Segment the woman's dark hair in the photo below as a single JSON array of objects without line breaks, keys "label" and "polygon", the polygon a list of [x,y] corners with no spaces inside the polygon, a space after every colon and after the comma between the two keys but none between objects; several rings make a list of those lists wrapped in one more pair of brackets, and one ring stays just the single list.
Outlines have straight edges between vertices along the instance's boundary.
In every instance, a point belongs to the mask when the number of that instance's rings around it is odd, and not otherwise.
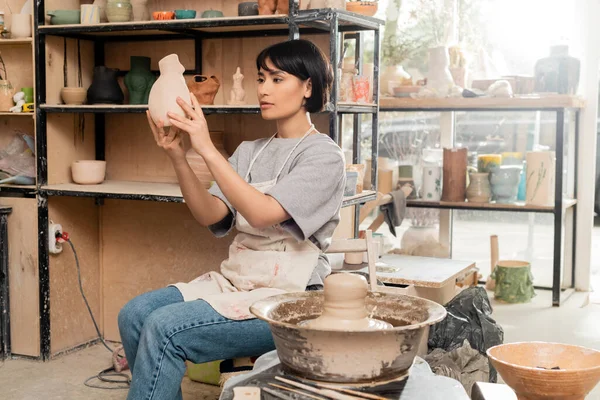
[{"label": "woman's dark hair", "polygon": [[332,69],[328,60],[322,51],[315,45],[311,42],[306,40],[292,40],[273,45],[263,50],[258,56],[256,60],[256,65],[258,70],[262,69],[266,71],[271,71],[267,66],[267,59],[278,69],[295,76],[301,80],[305,81],[310,78],[312,85],[312,92],[310,98],[306,99],[305,107],[308,112],[314,113],[322,110],[327,102],[333,79]]}]

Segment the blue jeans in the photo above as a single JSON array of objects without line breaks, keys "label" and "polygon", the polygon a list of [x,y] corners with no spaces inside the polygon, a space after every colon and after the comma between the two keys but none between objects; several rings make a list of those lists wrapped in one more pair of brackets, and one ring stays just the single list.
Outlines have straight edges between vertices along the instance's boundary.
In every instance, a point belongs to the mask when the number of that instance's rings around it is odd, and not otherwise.
[{"label": "blue jeans", "polygon": [[118,324],[125,352],[132,374],[132,381],[127,400],[156,399],[161,400],[182,399],[181,385],[186,369],[185,361],[189,360],[194,363],[202,363],[218,360],[261,355],[275,348],[267,322],[256,319],[238,321],[227,319],[216,312],[207,302],[200,300],[185,302],[179,290],[174,287],[167,287],[137,296],[125,305],[118,315]]}]

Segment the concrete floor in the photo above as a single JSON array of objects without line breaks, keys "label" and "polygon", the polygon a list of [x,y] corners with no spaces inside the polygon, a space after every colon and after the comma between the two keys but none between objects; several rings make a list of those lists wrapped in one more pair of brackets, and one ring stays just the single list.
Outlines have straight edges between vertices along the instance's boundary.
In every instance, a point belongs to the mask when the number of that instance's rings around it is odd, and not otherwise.
[{"label": "concrete floor", "polygon": [[[115,400],[126,399],[127,390],[105,390],[89,388],[83,385],[84,380],[110,365],[110,355],[101,345],[96,345],[45,363],[23,360],[8,360],[0,365],[0,386],[3,398],[14,400],[57,400],[62,399]],[[532,303],[520,305],[497,304],[492,299],[495,320],[505,329],[505,342],[532,341],[549,341],[575,344],[600,349],[600,304],[589,304],[587,293],[576,293],[559,308],[550,307],[551,301],[551,291],[538,291]],[[183,383],[184,399],[207,400],[217,399],[220,391],[218,387],[204,385],[193,382],[186,378]],[[585,400],[600,400],[600,386],[598,386]]]}]

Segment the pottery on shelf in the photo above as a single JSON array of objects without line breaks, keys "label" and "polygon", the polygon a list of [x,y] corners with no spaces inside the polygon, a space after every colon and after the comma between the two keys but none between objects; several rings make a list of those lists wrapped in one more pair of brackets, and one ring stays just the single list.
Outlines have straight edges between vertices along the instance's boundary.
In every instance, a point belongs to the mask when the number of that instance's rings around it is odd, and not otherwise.
[{"label": "pottery on shelf", "polygon": [[58,10],[48,11],[46,15],[50,16],[50,24],[57,25],[80,24],[80,15],[81,13],[79,9],[77,10]]},{"label": "pottery on shelf", "polygon": [[106,169],[106,161],[86,160],[78,160],[73,162],[71,166],[72,178],[75,183],[88,185],[101,183],[104,181]]},{"label": "pottery on shelf", "polygon": [[461,202],[465,201],[466,195],[467,157],[467,148],[444,148],[443,153],[443,172],[442,201],[455,202]]},{"label": "pottery on shelf", "polygon": [[14,89],[10,81],[6,80],[0,80],[0,112],[8,112],[14,105],[13,97],[15,93]]},{"label": "pottery on shelf", "polygon": [[493,198],[497,203],[513,203],[517,201],[518,187],[522,171],[522,166],[500,166],[491,170],[490,177],[490,181]]},{"label": "pottery on shelf", "polygon": [[148,106],[150,114],[155,124],[161,119],[166,127],[171,125],[166,113],[171,112],[182,117],[186,117],[185,113],[177,103],[177,98],[180,97],[189,103],[191,103],[189,91],[183,75],[185,68],[180,62],[177,54],[170,54],[159,61],[159,65],[160,75],[152,87],[149,96]]},{"label": "pottery on shelf", "polygon": [[233,82],[232,88],[230,92],[230,97],[227,105],[242,105],[246,104],[245,97],[245,91],[243,87],[243,81],[245,75],[241,74],[240,67],[237,67],[236,71],[232,78]]},{"label": "pottery on shelf", "polygon": [[559,45],[550,47],[550,53],[549,57],[541,59],[535,64],[535,92],[549,92],[572,95],[576,94],[578,86],[580,74],[580,61],[576,58],[570,56],[568,46],[564,45]]},{"label": "pottery on shelf", "polygon": [[107,22],[106,9],[107,0],[94,0],[93,5],[94,5],[98,6],[99,10],[100,22],[103,23]]},{"label": "pottery on shelf", "polygon": [[157,11],[152,13],[152,16],[154,20],[171,20],[175,18],[175,13],[172,11]]},{"label": "pottery on shelf", "polygon": [[422,185],[421,196],[424,200],[429,201],[440,201],[442,192],[442,166],[423,166],[423,181]]},{"label": "pottery on shelf", "polygon": [[214,10],[210,9],[212,10],[208,10],[204,11],[201,15],[201,18],[220,18],[224,17],[224,15],[222,11],[218,10]]},{"label": "pottery on shelf", "polygon": [[346,4],[346,11],[352,12],[366,16],[373,16],[377,11],[378,7],[378,3],[375,1],[348,1]]},{"label": "pottery on shelf", "polygon": [[11,38],[15,39],[24,38],[30,38],[32,35],[32,18],[31,14],[12,14],[12,18],[10,30]]},{"label": "pottery on shelf", "polygon": [[135,56],[131,56],[130,59],[131,66],[130,70],[124,78],[124,82],[129,92],[129,104],[148,104],[148,100],[151,88],[156,80],[156,76],[150,71],[151,61],[150,57]]},{"label": "pottery on shelf", "polygon": [[325,9],[323,8],[339,9],[343,10],[346,9],[346,0],[309,0],[307,7],[307,9]]},{"label": "pottery on shelf", "polygon": [[106,5],[106,14],[108,21],[112,23],[121,22],[126,22],[131,21],[132,17],[132,11],[133,7],[130,1],[108,0],[108,3]]},{"label": "pottery on shelf", "polygon": [[477,171],[480,173],[489,173],[492,169],[497,167],[503,164],[502,161],[502,155],[498,154],[483,154],[477,156]]},{"label": "pottery on shelf", "polygon": [[451,74],[449,70],[449,57],[448,48],[444,46],[439,46],[429,49],[429,57],[427,79],[426,87],[433,92],[439,97],[445,97],[449,95],[454,85],[454,82]]},{"label": "pottery on shelf", "polygon": [[85,102],[87,95],[87,89],[80,87],[62,87],[60,94],[64,104],[71,105],[81,105]]},{"label": "pottery on shelf", "polygon": [[259,14],[258,7],[258,2],[243,2],[239,4],[238,5],[238,16],[254,16]]},{"label": "pottery on shelf", "polygon": [[[203,158],[192,148],[187,151],[186,158],[191,168],[199,180],[205,188],[209,188],[214,178]],[[212,141],[216,149],[228,160],[229,156],[225,150],[223,140],[223,132],[210,132],[211,141]]]},{"label": "pottery on shelf", "polygon": [[519,152],[503,152],[502,154],[501,152],[502,160],[501,164],[504,165],[519,165],[519,166],[523,164],[523,153]]},{"label": "pottery on shelf", "polygon": [[532,152],[527,152],[526,156],[527,164],[526,189],[526,204],[540,206],[553,206],[555,202],[555,160],[556,156],[554,151],[536,151]]},{"label": "pottery on shelf", "polygon": [[467,189],[466,195],[469,202],[481,203],[489,203],[491,196],[491,190],[489,180],[489,173],[487,172],[482,173],[478,172],[469,174],[470,183]]},{"label": "pottery on shelf", "polygon": [[[276,12],[278,7],[278,3],[281,2],[285,1],[287,4],[287,1],[283,0],[258,0],[258,7],[259,15],[272,15]],[[288,7],[289,9],[289,4]]]},{"label": "pottery on shelf", "polygon": [[148,21],[150,18],[150,14],[149,10],[147,6],[148,0],[131,0],[132,9],[133,21]]},{"label": "pottery on shelf", "polygon": [[118,70],[105,67],[106,66],[98,66],[94,68],[94,74],[92,83],[87,92],[87,99],[89,104],[122,104],[124,100],[124,95],[119,84],[117,79],[118,75]]},{"label": "pottery on shelf", "polygon": [[219,89],[220,85],[219,79],[215,76],[211,76],[209,77],[201,75],[195,75],[187,84],[189,91],[193,93],[196,97],[199,103],[205,105],[210,105],[214,104],[214,99]]},{"label": "pottery on shelf", "polygon": [[600,351],[574,345],[540,342],[524,342],[520,343],[510,343],[497,346],[488,349],[487,354],[491,363],[498,372],[505,383],[515,391],[519,399],[534,400],[584,400],[587,394],[591,392],[600,380]]},{"label": "pottery on shelf", "polygon": [[25,87],[21,88],[21,90],[24,94],[24,97],[25,103],[33,103],[34,101],[34,91],[33,87]]},{"label": "pottery on shelf", "polygon": [[197,13],[196,10],[178,9],[179,10],[175,10],[175,19],[193,19],[195,18]]},{"label": "pottery on shelf", "polygon": [[391,96],[395,95],[395,88],[400,87],[409,82],[412,84],[412,80],[410,75],[405,71],[401,65],[395,66],[391,66],[387,65],[383,71],[380,77],[380,94],[385,95]]},{"label": "pottery on shelf", "polygon": [[96,5],[83,4],[85,5],[81,5],[81,9],[80,22],[83,25],[89,25],[96,24],[100,23],[100,8]]}]

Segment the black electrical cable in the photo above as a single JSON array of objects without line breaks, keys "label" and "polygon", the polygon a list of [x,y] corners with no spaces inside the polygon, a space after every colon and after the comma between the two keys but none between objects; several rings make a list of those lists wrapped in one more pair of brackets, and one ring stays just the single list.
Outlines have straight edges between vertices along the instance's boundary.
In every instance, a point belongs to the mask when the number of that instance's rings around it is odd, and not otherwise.
[{"label": "black electrical cable", "polygon": [[[89,387],[103,389],[128,389],[131,381],[128,375],[121,373],[116,373],[113,366],[102,371],[95,376],[89,378],[83,383]],[[99,338],[106,349],[112,354],[113,350],[107,344],[101,334],[90,306],[84,292],[82,284],[79,260],[74,246],[71,240],[67,239],[66,241],[70,246],[73,252],[77,269],[77,274],[80,292],[90,315]],[[92,379],[97,379],[102,382],[123,384],[121,386],[111,387],[107,387],[89,384]],[[105,378],[108,376],[125,378],[116,380]],[[57,231],[57,238],[62,236]]]}]

